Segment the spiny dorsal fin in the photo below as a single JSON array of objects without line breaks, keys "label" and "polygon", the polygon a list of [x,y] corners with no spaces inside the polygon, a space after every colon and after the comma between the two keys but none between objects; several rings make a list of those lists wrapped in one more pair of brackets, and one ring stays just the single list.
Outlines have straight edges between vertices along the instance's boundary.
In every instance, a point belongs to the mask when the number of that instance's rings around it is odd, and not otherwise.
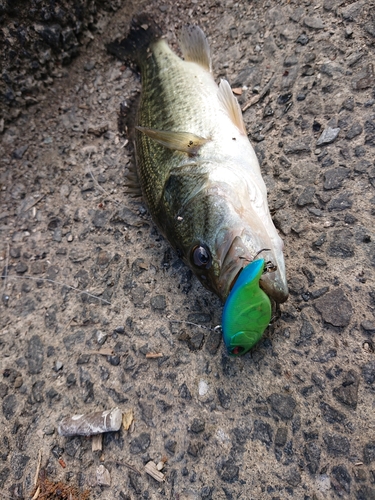
[{"label": "spiny dorsal fin", "polygon": [[218,96],[220,101],[234,124],[235,124],[242,134],[247,135],[240,106],[236,98],[233,94],[232,90],[227,80],[221,79],[218,92]]},{"label": "spiny dorsal fin", "polygon": [[179,151],[186,153],[190,156],[196,155],[202,146],[210,140],[188,132],[182,132],[164,131],[137,126],[136,129],[142,132],[146,135],[160,144],[172,150]]},{"label": "spiny dorsal fin", "polygon": [[181,31],[180,38],[180,45],[183,56],[186,61],[194,62],[200,65],[206,70],[211,72],[211,61],[209,44],[205,35],[199,27],[194,25],[192,26],[184,26]]}]

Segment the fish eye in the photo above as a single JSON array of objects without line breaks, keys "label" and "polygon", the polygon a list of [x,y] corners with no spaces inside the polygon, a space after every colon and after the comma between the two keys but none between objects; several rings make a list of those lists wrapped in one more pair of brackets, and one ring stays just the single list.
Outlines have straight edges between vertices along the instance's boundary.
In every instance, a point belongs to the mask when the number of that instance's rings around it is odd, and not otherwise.
[{"label": "fish eye", "polygon": [[210,252],[206,246],[204,245],[196,245],[192,250],[192,262],[198,267],[207,269],[210,268],[212,260]]}]

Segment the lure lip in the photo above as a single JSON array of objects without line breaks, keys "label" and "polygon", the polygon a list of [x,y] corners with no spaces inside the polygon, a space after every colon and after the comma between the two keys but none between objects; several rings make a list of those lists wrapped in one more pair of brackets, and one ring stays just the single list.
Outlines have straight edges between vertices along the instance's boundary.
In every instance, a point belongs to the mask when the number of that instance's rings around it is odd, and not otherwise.
[{"label": "lure lip", "polygon": [[264,271],[265,263],[264,258],[253,261],[244,268],[238,277],[224,305],[222,323],[223,339],[230,355],[238,356],[244,354],[248,351],[259,341],[269,324],[271,317],[271,302],[269,297],[261,288],[259,284],[260,279]]}]

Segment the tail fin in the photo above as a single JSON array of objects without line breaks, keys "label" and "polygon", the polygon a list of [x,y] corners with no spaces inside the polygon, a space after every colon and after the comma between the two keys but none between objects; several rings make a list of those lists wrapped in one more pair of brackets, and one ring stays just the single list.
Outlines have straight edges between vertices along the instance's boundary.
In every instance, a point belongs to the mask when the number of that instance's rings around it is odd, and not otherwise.
[{"label": "tail fin", "polygon": [[117,40],[106,45],[107,51],[122,61],[134,63],[139,66],[146,57],[147,50],[149,46],[162,36],[162,32],[159,27],[148,14],[143,13],[133,18],[128,36],[121,41]]}]

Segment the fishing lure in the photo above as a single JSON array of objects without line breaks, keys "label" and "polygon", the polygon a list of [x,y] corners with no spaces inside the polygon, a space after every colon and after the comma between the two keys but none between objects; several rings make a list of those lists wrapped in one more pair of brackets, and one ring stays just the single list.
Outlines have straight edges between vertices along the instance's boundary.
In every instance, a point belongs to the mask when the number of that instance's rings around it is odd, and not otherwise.
[{"label": "fishing lure", "polygon": [[223,311],[222,322],[223,338],[230,355],[243,355],[259,341],[270,322],[272,309],[270,300],[268,296],[259,286],[259,281],[265,269],[265,259],[258,259],[247,265],[241,272],[225,303]]}]

